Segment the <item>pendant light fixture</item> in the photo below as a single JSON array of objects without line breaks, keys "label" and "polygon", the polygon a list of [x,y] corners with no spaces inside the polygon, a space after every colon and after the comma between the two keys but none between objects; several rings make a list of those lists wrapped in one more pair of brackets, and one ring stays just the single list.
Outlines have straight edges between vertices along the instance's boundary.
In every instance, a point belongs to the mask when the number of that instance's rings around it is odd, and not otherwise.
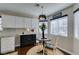
[{"label": "pendant light fixture", "polygon": [[45,7],[41,6],[42,12],[41,16],[40,14],[39,17],[38,19],[40,20],[38,21],[42,21],[46,20],[46,16],[47,15],[43,14],[43,9]]}]

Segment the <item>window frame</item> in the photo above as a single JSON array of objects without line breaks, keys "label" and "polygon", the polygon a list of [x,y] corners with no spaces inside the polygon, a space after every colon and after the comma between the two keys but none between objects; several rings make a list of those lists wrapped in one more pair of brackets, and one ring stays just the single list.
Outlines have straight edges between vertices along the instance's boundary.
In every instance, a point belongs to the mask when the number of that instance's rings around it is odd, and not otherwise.
[{"label": "window frame", "polygon": [[[64,15],[55,19],[51,19],[50,22],[50,34],[61,36],[67,37],[68,35],[68,15],[66,15],[68,14]],[[60,35],[59,32],[59,20],[62,18],[65,18],[63,17],[67,17],[67,31],[66,35]],[[58,24],[58,28],[57,32],[59,33],[55,34],[51,33],[52,32],[51,29],[51,21],[54,21],[52,20],[57,20]],[[62,19],[62,20],[63,20],[64,19]],[[63,30],[64,30],[64,29],[63,28]]]},{"label": "window frame", "polygon": [[79,8],[77,9],[73,12],[74,15],[74,38],[79,39],[79,37],[78,28],[79,28],[77,24],[79,23],[75,23],[79,21],[75,21],[78,19],[75,19],[76,16],[75,16],[77,12],[77,16],[79,15]]}]

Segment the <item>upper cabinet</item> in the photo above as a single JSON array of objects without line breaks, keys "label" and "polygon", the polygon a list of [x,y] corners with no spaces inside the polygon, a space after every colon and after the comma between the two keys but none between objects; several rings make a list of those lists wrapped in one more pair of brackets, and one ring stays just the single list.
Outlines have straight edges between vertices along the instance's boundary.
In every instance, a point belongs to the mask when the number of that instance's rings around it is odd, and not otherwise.
[{"label": "upper cabinet", "polygon": [[25,28],[25,22],[23,17],[15,17],[16,28]]},{"label": "upper cabinet", "polygon": [[37,28],[38,26],[38,21],[39,20],[35,19],[30,20],[32,21],[32,28]]},{"label": "upper cabinet", "polygon": [[2,27],[5,28],[15,28],[16,24],[15,26],[15,17],[14,16],[2,15]]},{"label": "upper cabinet", "polygon": [[25,20],[24,22],[24,17],[20,17],[7,15],[2,15],[2,27],[5,28],[25,28],[25,23],[24,25]]},{"label": "upper cabinet", "polygon": [[37,19],[29,18],[22,17],[14,16],[6,15],[2,15],[2,27],[5,28],[36,28],[38,24],[38,20]]},{"label": "upper cabinet", "polygon": [[38,20],[33,18],[25,18],[25,28],[29,28],[33,29],[38,27]]},{"label": "upper cabinet", "polygon": [[31,28],[32,24],[30,23],[32,23],[31,19],[32,20],[31,18],[25,18],[25,28]]}]

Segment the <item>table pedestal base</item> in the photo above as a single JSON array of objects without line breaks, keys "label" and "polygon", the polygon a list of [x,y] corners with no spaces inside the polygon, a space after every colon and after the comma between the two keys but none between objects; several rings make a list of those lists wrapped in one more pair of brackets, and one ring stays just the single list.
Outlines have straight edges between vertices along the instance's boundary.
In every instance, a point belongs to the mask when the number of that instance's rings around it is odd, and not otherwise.
[{"label": "table pedestal base", "polygon": [[42,50],[36,53],[42,55],[47,55],[47,53]]}]

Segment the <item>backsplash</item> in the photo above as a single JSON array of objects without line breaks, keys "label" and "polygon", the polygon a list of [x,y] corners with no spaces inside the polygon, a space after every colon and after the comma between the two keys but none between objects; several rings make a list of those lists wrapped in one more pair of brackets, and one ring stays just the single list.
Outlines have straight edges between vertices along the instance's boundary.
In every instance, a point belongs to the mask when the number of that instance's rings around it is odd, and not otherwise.
[{"label": "backsplash", "polygon": [[0,33],[0,37],[5,36],[14,36],[15,34],[16,29],[3,29],[2,33],[1,31]]},{"label": "backsplash", "polygon": [[36,29],[34,32],[28,31],[25,29],[17,29],[13,28],[9,29],[11,28],[6,29],[6,28],[1,32],[0,33],[0,37],[5,36],[11,36],[22,35],[23,31],[25,35],[26,34],[33,34],[37,33]]}]

